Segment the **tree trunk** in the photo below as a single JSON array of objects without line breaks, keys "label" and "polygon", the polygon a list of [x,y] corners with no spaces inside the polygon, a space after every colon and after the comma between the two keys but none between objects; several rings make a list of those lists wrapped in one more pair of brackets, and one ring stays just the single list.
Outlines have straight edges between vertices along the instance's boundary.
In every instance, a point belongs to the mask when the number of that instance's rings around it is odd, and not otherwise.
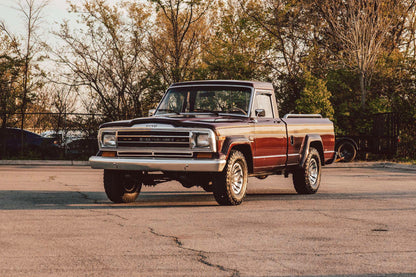
[{"label": "tree trunk", "polygon": [[3,129],[7,127],[7,114],[3,114],[2,117],[2,124],[1,128]]},{"label": "tree trunk", "polygon": [[365,76],[365,72],[361,72],[360,75],[360,80],[361,98],[361,108],[363,109],[365,108],[366,100],[366,93],[367,95],[366,87],[365,82],[366,84]]}]

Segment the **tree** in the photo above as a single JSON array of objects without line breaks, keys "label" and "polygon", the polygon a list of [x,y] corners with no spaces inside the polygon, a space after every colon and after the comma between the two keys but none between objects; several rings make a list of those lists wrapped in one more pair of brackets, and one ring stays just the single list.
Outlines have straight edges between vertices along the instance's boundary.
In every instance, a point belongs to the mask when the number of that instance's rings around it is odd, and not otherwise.
[{"label": "tree", "polygon": [[[22,84],[21,95],[21,103],[20,107],[21,113],[21,124],[20,126],[22,130],[24,129],[27,106],[34,94],[35,90],[42,86],[42,81],[36,77],[43,75],[36,62],[43,58],[41,54],[42,50],[37,36],[37,32],[42,20],[42,12],[48,3],[48,0],[38,2],[35,0],[22,0],[18,2],[18,11],[20,11],[23,16],[26,28],[26,33],[24,39],[24,49],[20,52],[20,57],[23,62]],[[24,139],[23,132],[21,132],[21,155],[24,155]]]},{"label": "tree", "polygon": [[333,119],[334,114],[334,110],[330,101],[331,95],[326,86],[326,82],[320,79],[315,77],[309,71],[305,71],[304,76],[305,84],[300,97],[296,102],[296,110],[300,113],[320,114],[324,117],[328,118]]},{"label": "tree", "polygon": [[15,37],[10,36],[2,23],[0,26],[0,114],[2,122],[1,124],[1,128],[8,126],[8,121],[12,119],[18,108],[17,102],[20,97],[21,76],[22,72],[23,62],[18,56],[18,42]]},{"label": "tree", "polygon": [[276,90],[277,100],[283,113],[288,113],[294,111],[296,106],[295,102],[300,96],[303,84],[302,78],[303,74],[302,65],[313,42],[313,24],[310,12],[312,5],[305,0],[266,0],[262,1],[250,0],[239,0],[240,4],[244,9],[247,14],[255,23],[260,28],[267,34],[267,38],[271,43],[271,47],[269,51],[273,53],[273,57],[270,63],[273,70],[271,74],[273,75]]},{"label": "tree", "polygon": [[[43,85],[42,78],[43,73],[39,68],[38,63],[43,57],[41,44],[37,32],[40,27],[42,18],[42,12],[48,2],[47,0],[40,1],[32,0],[21,0],[17,2],[17,9],[23,17],[25,28],[25,32],[23,39],[20,43],[18,38],[8,31],[4,23],[1,23],[1,29],[13,43],[16,53],[17,60],[21,65],[22,69],[19,75],[21,78],[20,87],[18,90],[20,94],[19,99],[19,108],[21,116],[21,121],[20,128],[23,130],[25,126],[25,122],[27,106],[33,98],[36,90]],[[23,141],[24,139],[22,131],[21,133],[21,153],[23,156]]]},{"label": "tree", "polygon": [[368,87],[377,62],[389,45],[392,49],[397,45],[396,40],[400,35],[409,8],[414,5],[413,1],[385,0],[355,0],[339,1],[326,0],[322,1],[314,0],[315,5],[319,8],[320,15],[325,22],[327,30],[325,34],[328,38],[328,49],[345,63],[345,65],[358,71],[360,79],[361,101],[361,108],[365,107]]},{"label": "tree", "polygon": [[213,1],[214,0],[151,0],[154,4],[157,12],[153,30],[149,37],[149,62],[153,67],[154,76],[160,75],[165,86],[177,82],[192,79],[193,74],[201,64],[201,54],[203,42],[206,38],[207,28],[207,22],[205,16]]},{"label": "tree", "polygon": [[202,78],[217,79],[263,80],[267,78],[270,73],[270,55],[269,50],[272,45],[270,41],[266,36],[262,29],[255,25],[236,0],[229,0],[220,2],[215,15],[210,18],[212,21],[211,25],[214,34],[210,36],[210,40],[203,53]]},{"label": "tree", "polygon": [[95,100],[89,102],[95,105],[86,108],[90,111],[95,111],[103,113],[113,120],[130,118],[136,116],[142,116],[141,98],[146,88],[142,86],[146,81],[145,59],[143,50],[149,15],[144,5],[133,3],[121,3],[110,5],[102,0],[85,0],[81,6],[71,5],[71,12],[77,13],[79,17],[79,22],[84,26],[77,30],[71,29],[67,21],[62,24],[60,32],[56,34],[65,44],[66,51],[54,50],[58,64],[64,65],[68,71],[62,73],[64,83],[84,89],[89,92],[88,96]]}]

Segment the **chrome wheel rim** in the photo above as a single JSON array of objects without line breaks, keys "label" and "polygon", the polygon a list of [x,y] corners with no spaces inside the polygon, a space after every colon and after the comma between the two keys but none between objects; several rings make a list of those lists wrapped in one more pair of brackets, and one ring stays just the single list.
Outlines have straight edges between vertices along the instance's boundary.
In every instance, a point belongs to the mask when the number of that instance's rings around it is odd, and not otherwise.
[{"label": "chrome wheel rim", "polygon": [[318,183],[319,168],[316,159],[311,159],[308,172],[308,176],[310,184],[313,188],[316,188]]},{"label": "chrome wheel rim", "polygon": [[233,192],[237,195],[241,193],[243,187],[244,181],[244,172],[242,167],[239,163],[235,163],[232,168],[232,177],[231,175],[232,181],[232,188]]}]

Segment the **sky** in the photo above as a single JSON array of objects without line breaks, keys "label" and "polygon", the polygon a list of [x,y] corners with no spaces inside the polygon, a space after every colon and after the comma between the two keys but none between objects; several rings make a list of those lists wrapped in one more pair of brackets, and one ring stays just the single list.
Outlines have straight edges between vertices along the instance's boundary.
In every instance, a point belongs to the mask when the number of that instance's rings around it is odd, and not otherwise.
[{"label": "sky", "polygon": [[[40,29],[46,31],[43,35],[47,41],[53,38],[47,33],[50,31],[57,31],[59,28],[59,24],[65,19],[70,19],[74,17],[74,15],[67,12],[69,6],[66,0],[49,0],[49,4],[45,8],[43,11],[43,21]],[[0,0],[0,20],[4,22],[7,28],[14,34],[23,36],[25,32],[24,22],[22,14],[15,8],[18,8],[18,1],[25,1],[23,0]]]}]

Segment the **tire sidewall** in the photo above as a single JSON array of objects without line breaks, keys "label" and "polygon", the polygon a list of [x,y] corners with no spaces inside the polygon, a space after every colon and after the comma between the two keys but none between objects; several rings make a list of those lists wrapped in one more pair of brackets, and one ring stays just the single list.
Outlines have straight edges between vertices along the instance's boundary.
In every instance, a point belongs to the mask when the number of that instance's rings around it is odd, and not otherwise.
[{"label": "tire sidewall", "polygon": [[[142,185],[142,181],[138,172],[132,172],[116,170],[104,170],[104,186],[107,196],[112,202],[117,203],[125,203],[134,202],[138,196],[141,190]],[[125,176],[130,175],[130,178]]]},{"label": "tire sidewall", "polygon": [[[242,155],[236,155],[232,161],[231,159],[228,167],[227,165],[227,179],[226,183],[227,187],[227,191],[233,199],[237,202],[241,202],[245,196],[246,194],[248,177],[247,164],[245,160],[244,155],[240,152],[236,152],[237,154],[239,153]],[[243,171],[244,176],[243,177],[243,183],[240,191],[237,195],[233,189],[233,174],[232,170],[237,162],[241,167]]]},{"label": "tire sidewall", "polygon": [[122,193],[122,199],[124,203],[134,202],[138,196],[141,190],[142,185],[142,181],[139,178],[138,174],[134,172],[129,173],[130,177],[125,177],[125,174],[122,178],[123,183],[121,187]]},{"label": "tire sidewall", "polygon": [[[293,181],[295,189],[298,194],[313,194],[317,192],[319,188],[321,179],[321,171],[322,167],[319,152],[314,148],[310,148],[307,158],[303,166],[299,166],[293,173]],[[314,160],[317,167],[317,176],[316,181],[312,184],[309,177],[310,172],[310,168],[313,163]]]},{"label": "tire sidewall", "polygon": [[[225,168],[222,173],[220,173],[213,184],[214,194],[215,198],[220,205],[239,205],[243,200],[246,194],[248,178],[248,167],[245,158],[244,154],[239,151],[233,150],[230,154]],[[236,193],[233,189],[233,168],[236,163],[238,163],[242,170],[243,176],[243,182],[239,193]]]},{"label": "tire sidewall", "polygon": [[[320,156],[318,152],[315,148],[312,148],[308,156],[307,162],[305,164],[305,182],[307,185],[309,190],[313,193],[314,193],[319,189],[321,178],[321,165]],[[310,168],[313,164],[313,160],[315,161],[317,168],[318,172],[316,181],[313,183],[311,182],[309,176]]]}]

